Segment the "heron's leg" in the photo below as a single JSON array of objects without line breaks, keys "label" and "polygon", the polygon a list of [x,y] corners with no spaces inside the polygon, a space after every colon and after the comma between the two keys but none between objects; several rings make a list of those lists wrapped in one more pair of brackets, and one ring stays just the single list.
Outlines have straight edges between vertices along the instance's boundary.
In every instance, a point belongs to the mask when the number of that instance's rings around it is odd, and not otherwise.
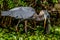
[{"label": "heron's leg", "polygon": [[19,20],[16,26],[14,27],[16,27],[16,31],[18,31],[18,26],[20,22],[20,20]]},{"label": "heron's leg", "polygon": [[25,33],[27,33],[27,20],[25,20]]},{"label": "heron's leg", "polygon": [[2,17],[2,21],[1,22],[3,27],[7,26],[4,24],[5,19],[4,21],[5,17]]},{"label": "heron's leg", "polygon": [[9,24],[11,27],[12,18],[10,16]]},{"label": "heron's leg", "polygon": [[2,25],[4,22],[4,18],[6,17],[3,17],[2,21]]},{"label": "heron's leg", "polygon": [[34,19],[33,23],[34,21],[34,29],[36,26],[36,21]]}]

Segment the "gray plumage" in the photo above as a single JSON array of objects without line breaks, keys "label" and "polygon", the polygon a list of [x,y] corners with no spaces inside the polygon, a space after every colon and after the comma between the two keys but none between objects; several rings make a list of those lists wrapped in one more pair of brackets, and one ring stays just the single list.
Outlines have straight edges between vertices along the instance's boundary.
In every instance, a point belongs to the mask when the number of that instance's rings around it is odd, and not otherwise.
[{"label": "gray plumage", "polygon": [[9,16],[13,17],[17,19],[19,18],[26,19],[30,17],[34,14],[36,13],[34,9],[31,7],[17,7],[10,10],[6,11],[1,11],[1,16]]},{"label": "gray plumage", "polygon": [[[16,19],[23,19],[24,20],[24,19],[35,19],[36,21],[41,21],[41,20],[44,20],[46,18],[46,19],[49,19],[50,18],[50,16],[47,10],[42,10],[42,11],[40,11],[39,15],[37,15],[37,13],[35,11],[32,7],[16,7],[16,8],[11,9],[7,11],[1,11],[1,16],[10,16],[16,18]],[[35,17],[34,14],[36,14]],[[41,14],[43,14],[41,15]],[[43,12],[42,11],[43,11]],[[42,17],[41,17],[42,16]]]}]

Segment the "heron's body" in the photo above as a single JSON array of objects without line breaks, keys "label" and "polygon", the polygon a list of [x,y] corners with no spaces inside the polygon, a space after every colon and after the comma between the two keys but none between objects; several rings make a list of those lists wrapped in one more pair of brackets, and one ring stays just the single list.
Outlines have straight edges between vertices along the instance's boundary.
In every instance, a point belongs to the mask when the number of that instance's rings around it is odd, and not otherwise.
[{"label": "heron's body", "polygon": [[[46,21],[47,19],[49,23],[50,21],[50,16],[47,10],[44,10],[40,11],[39,15],[37,15],[37,14],[33,8],[31,7],[16,7],[18,8],[14,8],[10,10],[6,11],[1,11],[1,16],[9,16],[13,17],[17,19],[23,19],[23,20],[30,19],[28,20],[32,19],[36,21],[40,21],[44,20],[44,26],[45,28]],[[27,31],[26,26],[27,25],[27,21],[25,21],[25,33]],[[20,20],[19,21],[16,27],[17,29],[17,27],[20,22]]]},{"label": "heron's body", "polygon": [[22,19],[20,18],[25,19],[26,19],[30,17],[34,14],[36,13],[34,9],[30,7],[16,7],[18,8],[14,8],[12,9],[7,11],[3,11],[1,12],[2,14],[0,15],[5,16],[9,16],[13,17],[17,19],[19,18]]},{"label": "heron's body", "polygon": [[[40,11],[39,15],[38,16],[34,9],[31,7],[17,7],[10,10],[6,11],[1,11],[1,16],[9,16],[13,17],[17,19],[35,19],[37,21],[39,21],[44,20],[44,19],[49,17],[50,16],[48,12],[45,10]],[[36,16],[33,15],[35,15],[36,13]],[[39,17],[40,16],[42,17]],[[34,18],[34,17],[35,17],[36,18]]]}]

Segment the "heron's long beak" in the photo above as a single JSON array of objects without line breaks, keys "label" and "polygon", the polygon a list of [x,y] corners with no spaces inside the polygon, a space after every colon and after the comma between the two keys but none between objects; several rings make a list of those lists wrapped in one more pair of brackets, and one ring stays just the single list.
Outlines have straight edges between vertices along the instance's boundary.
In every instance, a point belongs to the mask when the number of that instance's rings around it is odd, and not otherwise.
[{"label": "heron's long beak", "polygon": [[46,26],[46,17],[44,20],[44,29]]}]

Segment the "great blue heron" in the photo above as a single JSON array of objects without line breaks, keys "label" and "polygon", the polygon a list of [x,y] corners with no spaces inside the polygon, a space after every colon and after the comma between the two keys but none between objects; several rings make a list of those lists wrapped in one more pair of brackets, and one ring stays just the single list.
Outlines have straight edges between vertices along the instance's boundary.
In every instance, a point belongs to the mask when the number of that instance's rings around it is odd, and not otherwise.
[{"label": "great blue heron", "polygon": [[27,32],[27,21],[26,20],[29,20],[27,19],[31,20],[31,19],[36,21],[40,21],[44,20],[44,27],[46,27],[46,21],[48,20],[49,23],[50,21],[50,16],[47,10],[41,10],[38,16],[37,14],[33,8],[31,7],[17,7],[10,10],[6,11],[1,11],[1,16],[9,16],[13,17],[17,19],[20,19],[18,22],[16,26],[16,31],[17,29],[17,28],[20,22],[24,20],[25,20],[25,27],[25,32]]}]

